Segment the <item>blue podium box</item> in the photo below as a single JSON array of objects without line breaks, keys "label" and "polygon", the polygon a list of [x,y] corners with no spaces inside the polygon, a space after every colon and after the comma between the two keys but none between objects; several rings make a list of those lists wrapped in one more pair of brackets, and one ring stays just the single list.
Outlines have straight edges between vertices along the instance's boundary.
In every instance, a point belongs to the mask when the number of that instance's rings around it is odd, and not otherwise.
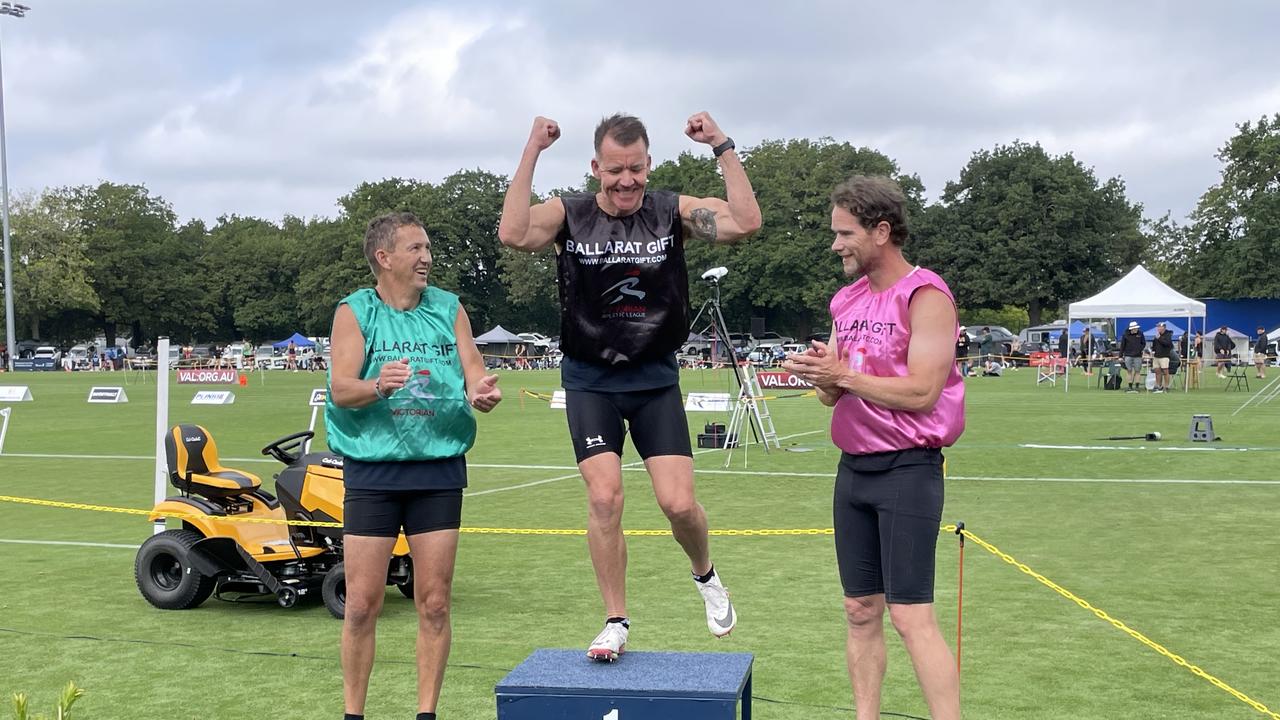
[{"label": "blue podium box", "polygon": [[739,720],[750,720],[753,654],[743,653],[624,652],[615,663],[603,663],[587,659],[583,650],[537,649],[495,687],[498,720]]}]

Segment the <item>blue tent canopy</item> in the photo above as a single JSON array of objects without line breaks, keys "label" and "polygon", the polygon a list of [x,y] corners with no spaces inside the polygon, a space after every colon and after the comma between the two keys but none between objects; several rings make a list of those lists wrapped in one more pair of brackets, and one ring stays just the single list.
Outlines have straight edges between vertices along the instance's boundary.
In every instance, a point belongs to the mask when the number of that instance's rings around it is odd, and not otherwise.
[{"label": "blue tent canopy", "polygon": [[307,338],[295,332],[292,336],[284,340],[272,344],[272,348],[282,349],[287,347],[291,341],[296,347],[312,347],[316,344]]},{"label": "blue tent canopy", "polygon": [[[1073,320],[1066,329],[1070,340],[1079,340],[1085,327],[1089,327],[1093,333],[1094,337],[1106,336],[1106,331],[1096,326],[1085,323],[1079,320]],[[1055,342],[1061,334],[1061,330],[1057,333],[1052,335]]]},{"label": "blue tent canopy", "polygon": [[[1185,332],[1182,328],[1176,324],[1168,320],[1165,320],[1166,328],[1171,331],[1175,338],[1179,337]],[[1155,326],[1153,326],[1144,331],[1144,338],[1148,340],[1154,339],[1156,332]]]}]

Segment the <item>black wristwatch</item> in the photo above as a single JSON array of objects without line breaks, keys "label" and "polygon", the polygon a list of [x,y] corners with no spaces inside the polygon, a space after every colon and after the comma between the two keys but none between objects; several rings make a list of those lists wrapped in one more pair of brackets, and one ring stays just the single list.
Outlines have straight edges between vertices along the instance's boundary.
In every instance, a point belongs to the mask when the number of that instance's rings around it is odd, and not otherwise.
[{"label": "black wristwatch", "polygon": [[732,138],[726,136],[726,141],[712,148],[713,155],[718,158],[724,153],[735,148],[736,146]]}]

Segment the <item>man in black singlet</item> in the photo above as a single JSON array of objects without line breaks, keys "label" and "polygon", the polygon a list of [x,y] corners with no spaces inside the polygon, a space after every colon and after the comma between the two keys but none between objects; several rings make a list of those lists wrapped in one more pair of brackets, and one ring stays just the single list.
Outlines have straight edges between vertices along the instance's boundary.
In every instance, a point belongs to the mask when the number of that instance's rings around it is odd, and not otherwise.
[{"label": "man in black singlet", "polygon": [[735,612],[709,558],[707,519],[694,494],[692,452],[681,398],[675,352],[687,338],[689,299],[683,244],[686,237],[729,243],[749,236],[760,228],[760,210],[734,145],[707,113],[701,112],[688,119],[684,134],[711,147],[725,180],[727,201],[644,190],[651,165],[647,132],[638,118],[620,114],[606,118],[596,127],[591,171],[600,183],[600,192],[554,198],[529,207],[537,157],[561,136],[557,122],[538,116],[505,199],[498,237],[508,247],[533,253],[554,244],[557,256],[561,318],[562,382],[566,391],[568,422],[578,464],[588,490],[588,545],[605,609],[605,627],[587,649],[589,658],[611,662],[622,652],[630,630],[625,598],[626,547],[620,524],[623,507],[621,457],[626,425],[650,475],[657,500],[669,520],[674,537],[690,558],[695,584],[704,600],[708,629],[719,638],[729,633],[737,622]]}]

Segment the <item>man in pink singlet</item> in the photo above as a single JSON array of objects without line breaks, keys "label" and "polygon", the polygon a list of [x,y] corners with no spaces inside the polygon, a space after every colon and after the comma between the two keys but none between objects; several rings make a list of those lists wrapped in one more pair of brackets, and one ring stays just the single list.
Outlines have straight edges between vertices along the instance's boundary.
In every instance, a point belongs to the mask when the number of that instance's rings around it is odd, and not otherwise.
[{"label": "man in pink singlet", "polygon": [[790,355],[784,367],[815,385],[820,402],[833,407],[832,440],[843,451],[837,472],[833,506],[836,549],[847,618],[847,660],[859,720],[879,718],[881,690],[886,664],[883,615],[886,609],[909,654],[933,719],[954,720],[960,717],[958,675],[953,656],[939,630],[933,607],[935,551],[943,505],[942,448],[952,445],[964,429],[964,383],[953,359],[958,327],[954,298],[944,281],[934,272],[908,263],[901,252],[908,235],[905,198],[899,186],[889,178],[856,176],[836,187],[832,194],[833,251],[840,256],[846,276],[855,281],[835,294],[830,306],[834,322],[829,345],[814,341],[806,353]]}]

